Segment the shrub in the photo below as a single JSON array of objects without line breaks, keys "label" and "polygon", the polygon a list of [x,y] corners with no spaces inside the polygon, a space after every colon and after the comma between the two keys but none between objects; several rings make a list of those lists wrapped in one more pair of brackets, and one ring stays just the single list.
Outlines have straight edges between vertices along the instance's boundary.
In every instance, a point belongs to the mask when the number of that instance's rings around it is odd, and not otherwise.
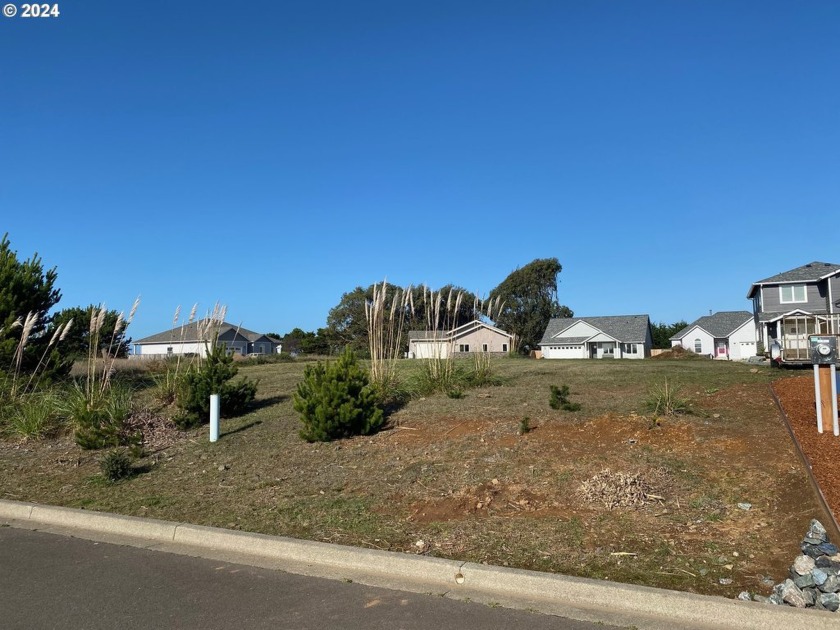
[{"label": "shrub", "polygon": [[228,418],[243,413],[249,404],[255,399],[258,383],[244,378],[240,379],[236,382],[230,382],[238,371],[224,344],[215,344],[203,362],[199,365],[192,366],[178,379],[176,403],[180,410],[174,421],[180,428],[185,429],[209,422],[210,402],[210,394],[219,394],[221,413]]},{"label": "shrub", "polygon": [[356,435],[368,435],[379,429],[384,421],[384,412],[378,404],[376,391],[370,384],[367,372],[360,367],[353,352],[348,349],[333,363],[316,363],[305,368],[303,381],[298,385],[294,398],[294,409],[300,413],[303,426],[299,435],[308,442],[325,441]]},{"label": "shrub", "polygon": [[569,387],[566,384],[559,387],[552,385],[550,388],[550,395],[549,404],[552,409],[560,409],[572,412],[580,410],[582,406],[578,403],[573,403],[568,400],[570,393]]},{"label": "shrub", "polygon": [[103,475],[109,482],[115,482],[130,477],[133,472],[132,461],[130,456],[124,449],[116,449],[107,452],[100,461],[100,468]]},{"label": "shrub", "polygon": [[133,391],[127,387],[114,385],[93,395],[77,382],[67,393],[62,404],[62,410],[73,426],[75,442],[82,448],[90,450],[121,446],[128,446],[138,443],[141,438],[138,434],[131,432],[128,427],[130,417],[133,411]]},{"label": "shrub", "polygon": [[530,423],[530,418],[526,416],[520,421],[518,429],[518,435],[524,435],[528,433],[532,430]]}]

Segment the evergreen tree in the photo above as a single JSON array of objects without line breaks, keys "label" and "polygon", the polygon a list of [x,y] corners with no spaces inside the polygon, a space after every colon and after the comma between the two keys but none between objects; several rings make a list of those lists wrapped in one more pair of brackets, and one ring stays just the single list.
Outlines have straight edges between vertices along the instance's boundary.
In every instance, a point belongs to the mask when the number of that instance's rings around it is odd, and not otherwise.
[{"label": "evergreen tree", "polygon": [[358,365],[354,353],[348,348],[336,362],[311,364],[306,367],[303,381],[299,384],[294,397],[294,409],[300,413],[303,426],[299,435],[308,442],[325,441],[356,435],[368,435],[380,428],[384,421],[384,412],[378,405],[376,393],[370,384],[367,372]]},{"label": "evergreen tree", "polygon": [[[85,359],[89,352],[90,323],[92,314],[98,312],[100,307],[91,305],[85,308],[79,307],[72,307],[58,311],[53,317],[51,330],[55,330],[59,326],[72,320],[72,325],[61,345],[60,351],[62,358],[73,360]],[[109,310],[105,313],[104,322],[98,336],[100,348],[96,349],[98,357],[102,350],[109,350],[116,357],[127,357],[131,340],[125,337],[125,326],[115,336],[113,331],[120,313],[115,310]]]},{"label": "evergreen tree", "polygon": [[[52,307],[60,301],[61,293],[55,286],[57,275],[56,268],[45,270],[41,259],[36,252],[28,259],[21,261],[11,248],[7,233],[0,241],[0,372],[8,370],[13,365],[15,353],[20,341],[23,327],[15,322],[23,322],[30,313],[37,316],[30,330],[21,363],[21,373],[31,373],[36,369],[49,345],[50,336],[47,332],[52,319],[48,314]],[[70,362],[60,362],[57,351],[53,347],[48,370],[39,373],[44,377],[55,377],[69,372]]]},{"label": "evergreen tree", "polygon": [[560,317],[573,317],[572,310],[558,303],[557,276],[563,268],[556,258],[535,260],[523,267],[515,270],[490,293],[490,300],[500,300],[501,308],[494,318],[496,325],[515,336],[518,351],[527,352],[535,348],[541,339],[551,318]]}]

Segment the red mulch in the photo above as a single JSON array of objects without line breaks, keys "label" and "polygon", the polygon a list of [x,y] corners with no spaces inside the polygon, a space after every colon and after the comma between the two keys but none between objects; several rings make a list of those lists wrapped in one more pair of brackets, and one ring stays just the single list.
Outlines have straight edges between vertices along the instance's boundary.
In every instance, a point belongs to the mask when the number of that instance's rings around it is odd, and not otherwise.
[{"label": "red mulch", "polygon": [[806,376],[799,376],[775,381],[772,386],[780,401],[794,433],[811,465],[814,476],[836,520],[840,520],[840,437],[834,436],[831,418],[824,418],[823,434],[818,433],[813,373]]}]

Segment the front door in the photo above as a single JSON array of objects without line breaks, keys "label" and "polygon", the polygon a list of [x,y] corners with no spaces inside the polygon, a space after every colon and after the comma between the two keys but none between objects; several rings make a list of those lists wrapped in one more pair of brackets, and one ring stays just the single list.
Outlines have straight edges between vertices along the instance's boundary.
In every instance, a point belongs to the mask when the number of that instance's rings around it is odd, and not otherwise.
[{"label": "front door", "polygon": [[716,358],[726,358],[728,354],[727,351],[727,346],[726,341],[718,340],[716,343]]}]

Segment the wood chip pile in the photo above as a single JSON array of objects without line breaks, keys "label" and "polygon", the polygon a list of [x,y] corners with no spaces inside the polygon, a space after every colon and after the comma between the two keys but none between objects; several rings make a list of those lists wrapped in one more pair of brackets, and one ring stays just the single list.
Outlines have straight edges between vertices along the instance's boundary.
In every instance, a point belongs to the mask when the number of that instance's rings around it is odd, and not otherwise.
[{"label": "wood chip pile", "polygon": [[638,472],[633,473],[623,472],[614,472],[609,469],[604,469],[589,479],[581,483],[577,493],[585,502],[602,504],[609,510],[618,508],[639,509],[649,503],[665,500],[656,491],[653,486],[657,481],[664,479],[666,472],[659,468],[648,473]]}]

